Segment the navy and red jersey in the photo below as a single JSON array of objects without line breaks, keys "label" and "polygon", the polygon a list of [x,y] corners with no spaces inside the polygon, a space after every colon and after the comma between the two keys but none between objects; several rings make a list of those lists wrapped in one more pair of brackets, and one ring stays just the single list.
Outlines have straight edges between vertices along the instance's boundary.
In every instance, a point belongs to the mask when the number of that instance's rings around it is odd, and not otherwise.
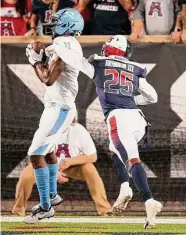
[{"label": "navy and red jersey", "polygon": [[96,89],[102,108],[103,112],[106,118],[108,116],[109,112],[115,109],[137,109],[137,107],[134,100],[134,96],[138,94],[139,82],[139,78],[146,78],[146,69],[142,67],[139,63],[132,62],[124,58],[116,56],[106,57],[96,56],[92,63],[95,69],[95,76],[94,80],[96,84]]}]

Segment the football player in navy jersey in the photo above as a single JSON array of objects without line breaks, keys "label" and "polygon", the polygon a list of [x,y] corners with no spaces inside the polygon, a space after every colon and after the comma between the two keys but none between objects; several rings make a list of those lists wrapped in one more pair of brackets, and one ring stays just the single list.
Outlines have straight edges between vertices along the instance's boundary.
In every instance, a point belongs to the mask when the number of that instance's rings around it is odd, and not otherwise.
[{"label": "football player in navy jersey", "polygon": [[147,176],[139,158],[138,143],[142,138],[144,136],[146,127],[148,125],[141,110],[136,105],[145,105],[157,102],[158,98],[156,91],[146,80],[146,68],[140,64],[129,60],[132,53],[132,46],[125,36],[121,35],[112,36],[109,41],[104,44],[100,55],[93,55],[87,60],[79,54],[74,52],[67,48],[62,49],[55,45],[57,54],[64,62],[86,74],[89,77],[94,80],[98,97],[105,117],[108,129],[110,144],[110,150],[119,156],[122,162],[126,165],[132,176],[134,182],[139,192],[141,197],[145,203],[147,216],[144,226],[144,228],[150,228],[154,226],[154,220],[157,213],[161,211],[162,207],[161,203],[153,199],[153,197],[147,181]]}]

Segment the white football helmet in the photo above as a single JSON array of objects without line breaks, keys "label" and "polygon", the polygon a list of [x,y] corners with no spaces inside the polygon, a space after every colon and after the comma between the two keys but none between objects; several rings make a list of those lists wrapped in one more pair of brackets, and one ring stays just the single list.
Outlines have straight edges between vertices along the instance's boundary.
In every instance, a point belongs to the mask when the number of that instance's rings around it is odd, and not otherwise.
[{"label": "white football helmet", "polygon": [[124,35],[116,35],[112,37],[103,45],[101,53],[101,55],[106,56],[106,57],[112,55],[122,56],[128,58],[130,58],[132,54],[132,45],[127,39]]}]

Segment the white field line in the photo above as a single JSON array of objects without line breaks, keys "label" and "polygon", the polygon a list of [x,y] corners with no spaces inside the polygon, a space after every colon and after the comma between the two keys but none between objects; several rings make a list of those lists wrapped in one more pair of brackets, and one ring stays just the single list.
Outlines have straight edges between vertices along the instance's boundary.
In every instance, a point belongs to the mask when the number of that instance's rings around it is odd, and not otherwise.
[{"label": "white field line", "polygon": [[[86,218],[77,218],[71,217],[73,218],[67,217],[69,218],[54,218],[46,219],[42,220],[42,222],[46,222],[67,223],[144,223],[144,219],[138,218]],[[156,219],[156,223],[161,224],[186,224],[186,219],[176,219],[178,218],[172,219],[162,219],[158,218],[160,219]],[[23,221],[23,217],[15,217],[1,216],[1,222],[21,222]]]}]

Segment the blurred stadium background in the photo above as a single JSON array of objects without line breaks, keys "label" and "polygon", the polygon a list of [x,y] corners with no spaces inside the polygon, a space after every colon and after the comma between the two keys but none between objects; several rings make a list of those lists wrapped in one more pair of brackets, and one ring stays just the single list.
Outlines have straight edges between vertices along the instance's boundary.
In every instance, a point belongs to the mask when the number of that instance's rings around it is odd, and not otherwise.
[{"label": "blurred stadium background", "polygon": [[[140,144],[140,150],[141,158],[146,169],[150,184],[155,197],[164,203],[163,215],[186,215],[186,104],[186,65],[185,61],[186,55],[186,46],[179,44],[163,43],[169,40],[159,36],[159,40],[155,37],[151,36],[149,41],[156,41],[153,43],[146,43],[145,41],[134,45],[135,49],[133,55],[133,59],[139,62],[147,65],[149,82],[154,86],[159,95],[159,101],[156,105],[151,105],[142,109],[152,124],[149,134],[149,147],[144,150]],[[35,76],[32,68],[28,63],[25,53],[25,49],[27,42],[29,42],[28,38],[12,38],[4,37],[1,50],[2,54],[2,122],[1,126],[2,132],[1,136],[2,156],[1,171],[2,185],[1,190],[2,212],[10,212],[13,205],[16,184],[21,170],[29,161],[25,158],[27,150],[31,142],[33,134],[37,127],[40,116],[43,109],[42,98],[44,89]],[[112,204],[117,197],[119,190],[119,185],[117,179],[116,171],[108,149],[107,133],[103,117],[96,94],[93,82],[81,74],[79,77],[79,93],[76,101],[79,115],[79,122],[87,128],[94,140],[98,151],[98,159],[96,166],[104,182],[108,198]],[[79,181],[71,180],[70,183],[59,186],[59,192],[65,200],[62,206],[58,208],[58,212],[67,215],[96,215],[96,211],[87,187],[85,183]],[[91,54],[100,52],[101,45],[99,41],[105,41],[105,37],[93,37],[81,37],[82,44],[85,57]],[[131,179],[131,184],[134,191],[134,197],[126,210],[125,215],[140,215],[144,214],[144,209],[138,194]],[[38,194],[35,186],[29,205],[29,210],[38,200]],[[43,37],[44,42],[49,43],[49,38]]]}]

